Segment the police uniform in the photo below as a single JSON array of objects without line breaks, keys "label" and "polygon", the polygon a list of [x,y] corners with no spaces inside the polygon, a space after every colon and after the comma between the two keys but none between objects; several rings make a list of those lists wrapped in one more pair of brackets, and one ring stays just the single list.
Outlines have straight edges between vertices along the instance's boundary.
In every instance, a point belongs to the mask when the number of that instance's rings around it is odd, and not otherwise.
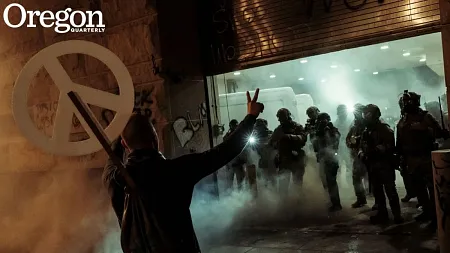
[{"label": "police uniform", "polygon": [[337,181],[337,175],[339,168],[339,162],[336,154],[338,151],[340,138],[340,134],[338,130],[330,121],[330,116],[325,113],[320,113],[318,119],[317,130],[313,142],[313,146],[321,171],[324,171],[328,191],[331,203],[330,211],[337,211],[342,209]]},{"label": "police uniform", "polygon": [[394,218],[397,223],[401,223],[403,220],[401,216],[401,212],[399,199],[395,183],[395,158],[394,154],[395,146],[395,138],[394,133],[390,126],[379,121],[373,124],[375,125],[367,126],[362,135],[361,144],[361,152],[363,152],[364,156],[363,160],[365,161],[373,188],[373,192],[376,202],[378,205],[378,215],[370,218],[377,222],[388,219],[385,195],[387,196]]},{"label": "police uniform", "polygon": [[280,192],[287,193],[289,186],[290,178],[290,174],[292,174],[294,184],[301,186],[303,181],[303,177],[305,172],[305,153],[302,148],[304,147],[307,137],[305,130],[301,125],[290,119],[290,120],[279,125],[274,131],[269,142],[278,152],[276,161],[279,174],[283,176],[279,183]]},{"label": "police uniform", "polygon": [[434,117],[426,111],[419,108],[413,113],[406,113],[404,117],[400,120],[397,126],[397,149],[403,160],[403,167],[412,177],[412,183],[419,202],[423,207],[423,214],[415,218],[419,220],[430,219],[435,221],[436,217],[435,208],[434,188],[432,168],[431,151],[436,149],[436,139],[442,137],[446,137],[441,127]]},{"label": "police uniform", "polygon": [[366,191],[365,186],[363,182],[367,177],[367,170],[365,165],[362,160],[358,156],[358,152],[359,150],[361,137],[364,130],[364,126],[362,122],[355,121],[351,127],[346,137],[346,144],[350,151],[351,157],[353,161],[352,166],[352,181],[354,189],[355,194],[358,200],[352,205],[354,208],[359,207],[367,203],[366,196]]}]

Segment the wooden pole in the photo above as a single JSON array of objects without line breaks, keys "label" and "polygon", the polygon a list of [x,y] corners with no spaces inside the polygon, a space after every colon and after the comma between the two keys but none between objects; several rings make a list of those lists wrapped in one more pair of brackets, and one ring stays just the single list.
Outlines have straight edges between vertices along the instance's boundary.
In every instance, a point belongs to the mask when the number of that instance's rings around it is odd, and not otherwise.
[{"label": "wooden pole", "polygon": [[67,94],[90,128],[115,165],[117,166],[127,185],[129,189],[134,190],[136,189],[135,184],[131,177],[130,177],[123,164],[121,158],[117,157],[113,152],[111,148],[111,143],[106,135],[103,130],[103,128],[100,124],[95,118],[95,117],[90,109],[87,104],[82,101],[79,96],[76,92],[71,91]]}]

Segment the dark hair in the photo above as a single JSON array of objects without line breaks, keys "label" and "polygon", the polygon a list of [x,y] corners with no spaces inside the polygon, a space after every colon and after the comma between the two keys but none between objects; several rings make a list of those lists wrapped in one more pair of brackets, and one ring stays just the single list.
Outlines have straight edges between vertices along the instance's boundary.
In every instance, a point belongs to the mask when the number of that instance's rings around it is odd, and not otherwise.
[{"label": "dark hair", "polygon": [[134,149],[143,148],[149,147],[158,148],[158,137],[155,129],[153,125],[146,116],[137,113],[133,113],[128,122],[125,128],[122,133],[122,137],[125,142],[130,149]]}]

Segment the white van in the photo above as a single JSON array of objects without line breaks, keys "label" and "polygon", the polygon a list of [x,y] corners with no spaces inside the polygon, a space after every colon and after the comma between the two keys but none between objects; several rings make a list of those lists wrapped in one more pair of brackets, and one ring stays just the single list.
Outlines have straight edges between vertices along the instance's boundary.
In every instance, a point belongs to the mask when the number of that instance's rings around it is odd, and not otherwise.
[{"label": "white van", "polygon": [[[264,112],[259,117],[267,120],[268,122],[269,129],[273,131],[279,124],[276,114],[279,109],[286,108],[290,110],[292,114],[292,118],[297,122],[299,119],[297,104],[297,100],[294,92],[291,87],[281,87],[283,88],[261,89],[260,91],[258,101],[264,104]],[[223,94],[219,95],[220,111],[221,122],[225,127],[225,132],[228,131],[228,123],[233,119],[240,121],[246,116],[247,110],[247,101],[246,92],[238,92],[236,93]],[[250,91],[252,98],[255,91]]]},{"label": "white van", "polygon": [[299,94],[294,97],[296,97],[297,105],[297,109],[299,117],[297,122],[303,126],[306,124],[308,117],[306,114],[306,110],[310,107],[314,105],[311,95],[307,94]]}]

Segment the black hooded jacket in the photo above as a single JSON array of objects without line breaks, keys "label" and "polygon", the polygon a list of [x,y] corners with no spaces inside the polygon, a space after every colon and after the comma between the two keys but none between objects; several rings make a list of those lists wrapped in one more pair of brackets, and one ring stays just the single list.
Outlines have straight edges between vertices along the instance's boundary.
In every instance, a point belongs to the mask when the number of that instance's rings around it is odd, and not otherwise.
[{"label": "black hooded jacket", "polygon": [[[122,230],[121,237],[122,250],[126,253],[196,253],[200,252],[189,209],[195,184],[205,177],[221,168],[239,154],[244,148],[247,142],[247,138],[252,132],[256,117],[248,114],[226,141],[208,151],[202,153],[185,155],[174,159],[167,159],[158,151],[149,149],[135,150],[130,153],[126,162],[125,167],[138,188],[138,193],[126,193],[124,181],[117,167],[109,159],[103,174],[103,180],[109,192],[114,210],[117,216]],[[121,145],[115,145],[114,150],[119,157]]]}]

